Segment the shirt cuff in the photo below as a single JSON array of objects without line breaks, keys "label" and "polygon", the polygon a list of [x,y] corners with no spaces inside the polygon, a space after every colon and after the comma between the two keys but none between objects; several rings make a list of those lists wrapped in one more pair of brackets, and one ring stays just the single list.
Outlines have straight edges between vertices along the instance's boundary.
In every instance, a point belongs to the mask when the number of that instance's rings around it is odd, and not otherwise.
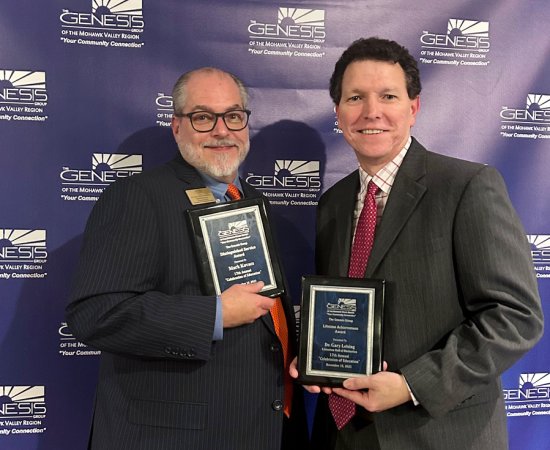
[{"label": "shirt cuff", "polygon": [[219,341],[223,340],[223,317],[222,310],[221,297],[219,294],[216,298],[216,313],[214,329],[213,334],[213,341]]},{"label": "shirt cuff", "polygon": [[418,406],[420,404],[419,402],[414,395],[406,379],[403,375],[400,376],[402,376],[410,395],[410,397],[414,405],[414,406]]}]

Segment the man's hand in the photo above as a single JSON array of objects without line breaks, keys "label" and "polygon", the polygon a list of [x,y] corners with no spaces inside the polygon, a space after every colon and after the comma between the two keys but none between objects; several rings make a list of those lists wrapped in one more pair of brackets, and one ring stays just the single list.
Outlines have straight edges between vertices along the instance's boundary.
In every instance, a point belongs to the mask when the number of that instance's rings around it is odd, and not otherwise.
[{"label": "man's hand", "polygon": [[250,323],[269,312],[275,301],[275,300],[258,294],[264,286],[264,282],[260,282],[248,284],[237,284],[230,287],[221,293],[221,298],[223,322],[223,327],[226,328],[236,327],[245,324]]},{"label": "man's hand", "polygon": [[[393,372],[383,371],[370,376],[362,376],[348,379],[344,381],[344,388],[334,388],[332,392],[350,400],[371,412],[381,412],[412,400],[403,375]],[[361,391],[363,389],[369,389],[365,392]]]},{"label": "man's hand", "polygon": [[[303,388],[309,392],[314,394],[319,393],[322,391],[327,394],[329,394],[332,392],[332,388],[328,387],[322,387],[314,385],[303,385]],[[297,356],[292,361],[289,367],[289,373],[292,378],[298,378],[299,374],[297,368]]]}]

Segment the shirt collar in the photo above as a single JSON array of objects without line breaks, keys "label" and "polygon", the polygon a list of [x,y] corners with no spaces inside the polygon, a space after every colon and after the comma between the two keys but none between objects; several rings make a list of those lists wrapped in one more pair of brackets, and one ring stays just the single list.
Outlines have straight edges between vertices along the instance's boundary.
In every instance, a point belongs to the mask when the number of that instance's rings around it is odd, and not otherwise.
[{"label": "shirt collar", "polygon": [[359,166],[360,184],[361,184],[360,191],[362,192],[366,192],[368,183],[372,180],[379,188],[383,192],[388,195],[395,179],[397,172],[411,144],[412,140],[410,135],[405,145],[399,153],[373,176],[371,177],[364,169]]},{"label": "shirt collar", "polygon": [[[205,184],[212,192],[215,198],[217,203],[226,202],[228,201],[226,195],[228,184],[215,179],[205,173],[199,172]],[[242,192],[242,186],[238,174],[232,183]]]}]

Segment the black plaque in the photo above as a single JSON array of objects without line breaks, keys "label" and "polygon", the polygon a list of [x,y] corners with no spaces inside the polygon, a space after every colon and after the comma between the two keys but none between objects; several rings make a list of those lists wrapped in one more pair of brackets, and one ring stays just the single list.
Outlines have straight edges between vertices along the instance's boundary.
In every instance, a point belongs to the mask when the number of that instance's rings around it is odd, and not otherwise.
[{"label": "black plaque", "polygon": [[197,258],[199,274],[205,295],[218,295],[234,284],[245,284],[261,281],[265,282],[261,294],[270,297],[280,296],[284,291],[283,277],[274,246],[266,211],[265,200],[261,197],[187,209],[188,222],[190,226]]},{"label": "black plaque", "polygon": [[382,336],[385,281],[381,280],[353,278],[330,278],[314,276],[304,276],[302,280],[302,288],[299,355],[298,360],[299,382],[309,385],[330,386],[341,386],[343,381],[348,378],[374,374],[382,369]]}]

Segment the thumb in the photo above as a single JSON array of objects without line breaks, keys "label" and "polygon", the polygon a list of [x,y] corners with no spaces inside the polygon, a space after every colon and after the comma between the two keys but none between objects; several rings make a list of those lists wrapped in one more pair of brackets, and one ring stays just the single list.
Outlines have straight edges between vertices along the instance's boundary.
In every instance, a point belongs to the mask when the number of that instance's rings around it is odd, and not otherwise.
[{"label": "thumb", "polygon": [[243,287],[247,292],[256,293],[260,292],[261,290],[264,286],[264,282],[262,281],[257,281],[259,282],[251,283],[243,285]]},{"label": "thumb", "polygon": [[346,389],[353,390],[368,389],[371,385],[371,376],[362,376],[361,377],[357,377],[346,379],[343,383],[343,385]]}]

